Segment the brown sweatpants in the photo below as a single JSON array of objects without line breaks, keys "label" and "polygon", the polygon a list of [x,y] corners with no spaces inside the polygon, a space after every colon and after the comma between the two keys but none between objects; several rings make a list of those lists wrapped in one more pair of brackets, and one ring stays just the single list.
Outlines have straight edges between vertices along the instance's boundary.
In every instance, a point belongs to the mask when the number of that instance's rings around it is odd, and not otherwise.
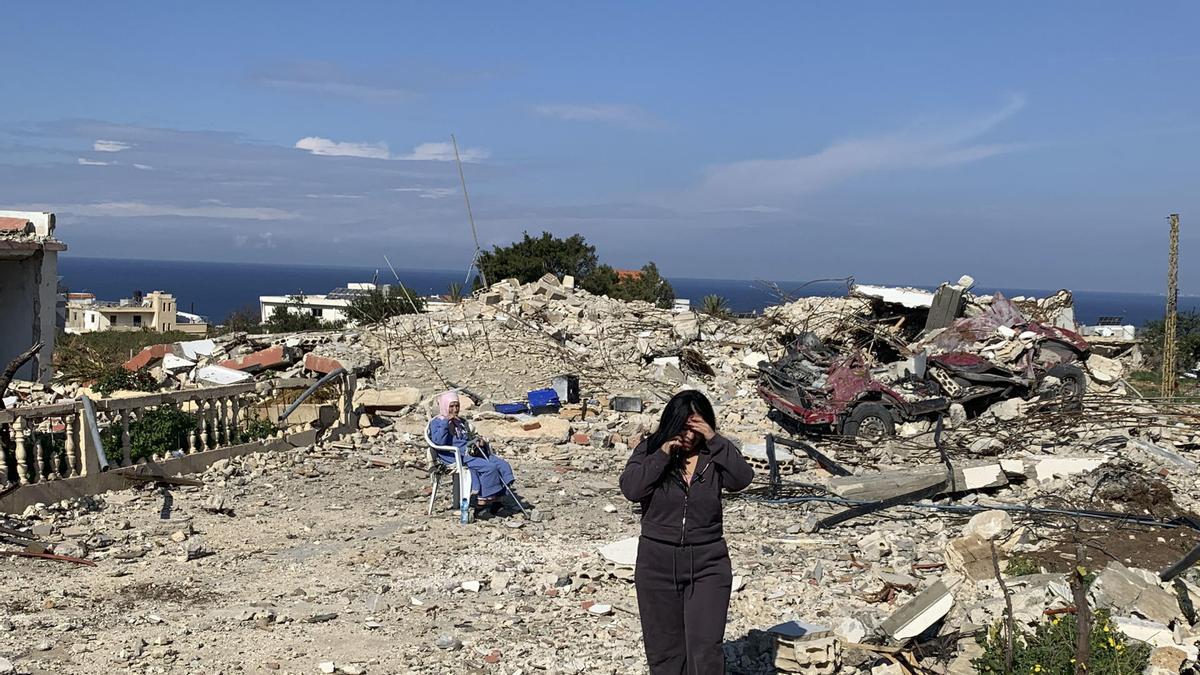
[{"label": "brown sweatpants", "polygon": [[651,675],[721,675],[724,671],[723,641],[732,584],[731,564],[724,539],[705,544],[680,546],[640,537],[635,575],[635,584],[647,661]]}]

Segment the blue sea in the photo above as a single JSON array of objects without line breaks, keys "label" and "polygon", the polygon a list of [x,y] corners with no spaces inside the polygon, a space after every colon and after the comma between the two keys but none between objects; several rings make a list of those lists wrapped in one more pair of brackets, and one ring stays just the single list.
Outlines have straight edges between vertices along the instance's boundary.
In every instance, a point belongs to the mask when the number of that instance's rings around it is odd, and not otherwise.
[{"label": "blue sea", "polygon": [[[250,308],[257,312],[259,295],[322,294],[351,282],[394,282],[391,270],[370,268],[240,263],[158,261],[91,258],[66,255],[59,258],[59,274],[71,292],[94,292],[99,299],[112,300],[128,297],[135,291],[164,290],[176,296],[180,310],[206,316],[211,322],[220,322],[234,310]],[[1074,291],[1077,321],[1090,325],[1102,316],[1120,316],[1124,323],[1139,326],[1164,315],[1165,295],[1088,291]],[[778,302],[778,297],[761,282],[670,277],[677,297],[690,299],[696,306],[705,295],[716,294],[726,298],[735,312],[755,312]],[[464,271],[397,269],[401,282],[423,295],[445,294],[452,282],[464,282]],[[789,296],[812,295],[828,296],[845,294],[846,286],[840,282],[774,281],[775,285]],[[1045,296],[1058,289],[976,288],[976,293],[1000,291],[1009,296]],[[1200,309],[1200,297],[1188,296],[1179,298],[1180,311]]]}]

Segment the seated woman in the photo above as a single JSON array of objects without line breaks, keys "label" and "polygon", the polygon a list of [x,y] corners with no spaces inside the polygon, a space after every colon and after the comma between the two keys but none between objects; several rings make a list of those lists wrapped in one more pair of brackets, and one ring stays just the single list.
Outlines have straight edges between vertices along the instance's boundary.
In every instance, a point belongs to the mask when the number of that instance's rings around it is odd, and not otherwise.
[{"label": "seated woman", "polygon": [[[436,446],[454,446],[471,476],[471,494],[477,496],[477,503],[482,506],[498,501],[503,497],[506,486],[511,486],[515,479],[512,469],[508,462],[494,455],[487,444],[480,439],[469,439],[466,421],[459,417],[460,403],[456,392],[450,391],[442,394],[438,399],[439,415],[430,422],[430,438]],[[454,464],[455,458],[450,452],[438,450],[438,458],[446,464]]]}]

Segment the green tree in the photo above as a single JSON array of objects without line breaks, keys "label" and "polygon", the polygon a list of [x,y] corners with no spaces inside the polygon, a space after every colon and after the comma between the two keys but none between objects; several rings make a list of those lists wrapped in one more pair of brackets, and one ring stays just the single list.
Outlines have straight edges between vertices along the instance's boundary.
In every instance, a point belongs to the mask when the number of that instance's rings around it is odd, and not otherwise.
[{"label": "green tree", "polygon": [[478,266],[489,281],[493,283],[513,277],[523,283],[534,282],[549,272],[559,277],[570,275],[582,280],[597,270],[598,260],[594,246],[588,244],[581,235],[576,234],[564,239],[559,239],[546,232],[535,238],[524,232],[522,240],[505,247],[495,246],[492,251],[481,253]]},{"label": "green tree", "polygon": [[289,296],[289,301],[287,305],[275,307],[268,319],[263,325],[269,332],[295,332],[319,330],[332,330],[344,327],[345,321],[322,321],[311,308],[304,306],[305,295],[300,294]]},{"label": "green tree", "polygon": [[731,312],[728,300],[721,296],[713,294],[705,296],[702,301],[701,312],[708,315],[720,318],[725,318],[730,316]]},{"label": "green tree", "polygon": [[347,310],[348,317],[360,324],[373,324],[380,323],[393,316],[418,313],[424,310],[425,304],[424,299],[402,285],[395,285],[384,288],[376,288],[356,295]]},{"label": "green tree", "polygon": [[249,305],[232,311],[224,320],[221,325],[224,332],[253,332],[259,329],[261,321],[259,311],[253,305]]},{"label": "green tree", "polygon": [[324,326],[320,319],[307,310],[295,311],[291,307],[281,305],[274,308],[265,325],[269,332],[294,332],[316,330],[321,330]]},{"label": "green tree", "polygon": [[458,304],[462,302],[464,298],[463,284],[458,282],[453,282],[449,285],[447,299],[450,303]]},{"label": "green tree", "polygon": [[628,301],[639,300],[651,303],[661,308],[669,308],[674,304],[675,294],[673,288],[670,283],[659,274],[656,264],[648,261],[640,270],[640,274],[627,276],[619,279],[610,297]]},{"label": "green tree", "polygon": [[[1176,336],[1178,353],[1177,367],[1180,372],[1191,369],[1200,359],[1200,312],[1192,310],[1177,314],[1177,327]],[[1147,365],[1154,369],[1159,369],[1162,364],[1162,353],[1165,324],[1163,319],[1146,322],[1142,332],[1142,346]]]},{"label": "green tree", "polygon": [[671,307],[675,296],[671,284],[661,277],[655,264],[651,261],[642,267],[639,274],[621,277],[611,266],[600,264],[594,247],[586,242],[579,233],[562,240],[546,232],[536,239],[525,232],[522,240],[505,247],[497,246],[480,256],[479,266],[488,280],[494,282],[513,277],[522,283],[535,282],[547,273],[560,277],[569,275],[575,277],[580,287],[591,293],[628,301],[641,300],[666,308]]}]

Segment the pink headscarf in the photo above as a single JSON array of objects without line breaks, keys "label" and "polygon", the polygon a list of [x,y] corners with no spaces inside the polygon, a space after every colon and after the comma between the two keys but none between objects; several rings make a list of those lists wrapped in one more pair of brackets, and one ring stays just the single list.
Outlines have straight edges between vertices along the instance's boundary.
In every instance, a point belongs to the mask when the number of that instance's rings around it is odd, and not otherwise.
[{"label": "pink headscarf", "polygon": [[439,412],[439,416],[443,418],[448,418],[450,413],[450,405],[453,403],[459,402],[459,398],[456,392],[452,391],[447,391],[440,395],[437,400]]}]

